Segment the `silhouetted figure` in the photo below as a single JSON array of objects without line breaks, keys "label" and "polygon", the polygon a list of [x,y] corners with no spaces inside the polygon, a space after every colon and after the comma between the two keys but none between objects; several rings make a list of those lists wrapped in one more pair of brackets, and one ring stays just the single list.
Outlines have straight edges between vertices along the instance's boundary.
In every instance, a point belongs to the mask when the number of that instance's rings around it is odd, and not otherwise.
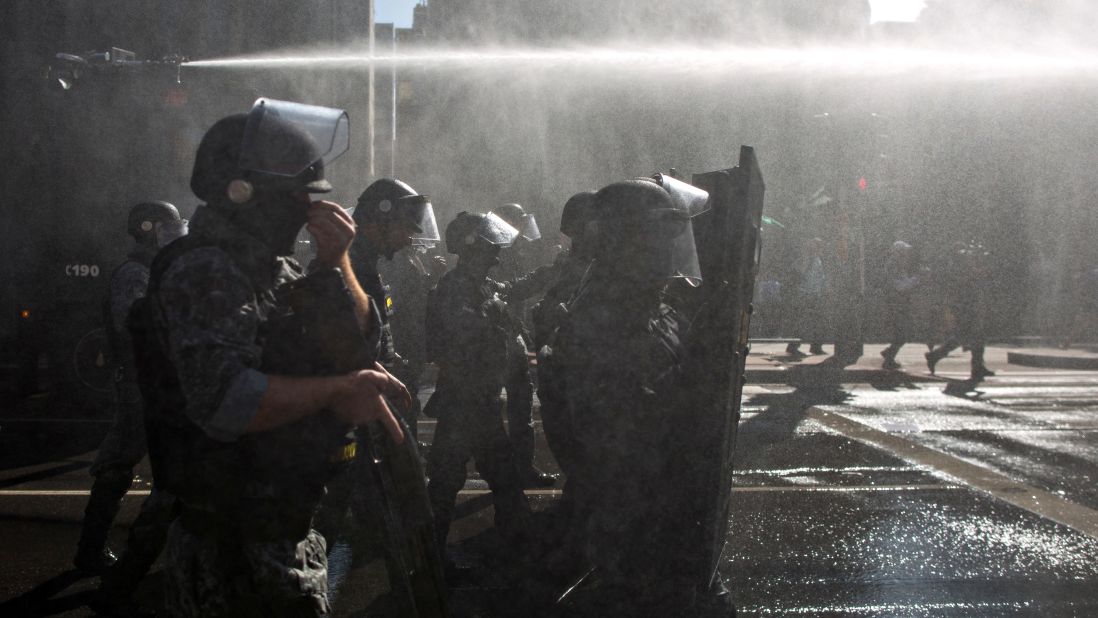
[{"label": "silhouetted figure", "polygon": [[[825,301],[828,285],[828,279],[823,260],[823,240],[814,238],[806,244],[806,253],[798,269],[799,281],[796,287],[794,315],[799,317],[794,331],[801,339],[810,342],[810,354],[824,354],[822,345],[828,330],[828,308]],[[800,342],[787,344],[786,354],[799,355]]]},{"label": "silhouetted figure", "polygon": [[935,372],[936,364],[956,348],[964,346],[971,352],[971,370],[970,379],[976,381],[995,375],[984,363],[985,340],[983,315],[984,309],[984,292],[988,253],[982,245],[974,241],[955,243],[943,274],[949,306],[954,318],[954,329],[945,343],[924,355],[931,373]]},{"label": "silhouetted figure", "polygon": [[[75,567],[87,573],[99,573],[115,562],[115,556],[106,546],[108,532],[119,509],[121,500],[133,482],[135,466],[143,459],[148,450],[145,433],[143,405],[136,381],[132,341],[126,326],[126,319],[133,303],[146,294],[149,278],[149,267],[158,249],[186,233],[186,225],[175,206],[165,202],[144,202],[131,207],[128,217],[127,231],[136,241],[125,262],[115,269],[111,277],[105,318],[115,369],[114,398],[115,415],[114,422],[100,447],[90,472],[95,478],[86,508],[77,552],[74,558]],[[162,546],[163,540],[148,549],[154,560]]]},{"label": "silhouetted figure", "polygon": [[437,386],[423,413],[439,419],[428,458],[428,493],[434,514],[438,547],[445,548],[457,496],[466,481],[466,465],[471,457],[492,491],[496,526],[505,538],[520,541],[529,531],[529,509],[513,452],[500,415],[501,395],[510,365],[509,349],[519,332],[518,321],[508,313],[508,307],[498,295],[498,287],[487,275],[499,262],[499,251],[513,242],[519,233],[495,214],[461,213],[448,225],[445,234],[446,250],[459,256],[457,267],[445,274],[428,298],[427,318],[428,358],[438,366]]},{"label": "silhouetted figure", "polygon": [[914,252],[910,244],[898,240],[891,246],[886,268],[885,309],[891,332],[890,345],[881,352],[884,369],[895,370],[902,366],[896,360],[896,356],[903,345],[912,338],[912,314],[914,302],[919,289],[926,274],[918,270],[914,260]]}]

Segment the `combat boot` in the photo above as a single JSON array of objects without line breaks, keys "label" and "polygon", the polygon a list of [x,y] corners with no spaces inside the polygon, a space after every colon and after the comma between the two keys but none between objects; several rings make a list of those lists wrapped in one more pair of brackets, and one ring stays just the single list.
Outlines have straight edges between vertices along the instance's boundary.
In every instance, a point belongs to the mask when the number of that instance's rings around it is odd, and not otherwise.
[{"label": "combat boot", "polygon": [[132,477],[125,471],[107,470],[97,476],[93,484],[85,511],[78,548],[73,560],[74,566],[83,573],[92,575],[99,574],[116,562],[117,558],[106,546],[109,530],[120,507],[120,502],[132,482]]},{"label": "combat boot", "polygon": [[523,487],[528,489],[539,488],[546,488],[553,487],[558,479],[557,475],[545,472],[539,469],[535,466],[530,466],[523,476]]}]

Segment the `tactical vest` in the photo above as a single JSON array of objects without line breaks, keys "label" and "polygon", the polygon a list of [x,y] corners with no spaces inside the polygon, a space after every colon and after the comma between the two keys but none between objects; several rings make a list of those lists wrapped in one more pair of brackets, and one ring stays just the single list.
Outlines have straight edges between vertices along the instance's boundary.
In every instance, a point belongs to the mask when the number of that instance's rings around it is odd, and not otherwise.
[{"label": "tactical vest", "polygon": [[[180,497],[193,526],[211,527],[222,533],[258,539],[302,538],[309,531],[312,515],[323,494],[326,481],[354,454],[353,434],[329,412],[315,414],[273,430],[245,435],[230,444],[212,439],[185,415],[186,400],[169,354],[165,334],[157,331],[154,313],[161,280],[173,261],[184,253],[213,243],[196,234],[175,242],[158,255],[152,267],[148,296],[136,303],[129,317],[138,358],[138,377],[146,403],[146,423],[155,485]],[[354,313],[353,302],[338,271],[328,269],[271,289],[255,289],[262,321],[256,343],[263,349],[260,370],[268,374],[299,376],[335,375],[372,364]],[[232,248],[219,245],[239,264]]]}]

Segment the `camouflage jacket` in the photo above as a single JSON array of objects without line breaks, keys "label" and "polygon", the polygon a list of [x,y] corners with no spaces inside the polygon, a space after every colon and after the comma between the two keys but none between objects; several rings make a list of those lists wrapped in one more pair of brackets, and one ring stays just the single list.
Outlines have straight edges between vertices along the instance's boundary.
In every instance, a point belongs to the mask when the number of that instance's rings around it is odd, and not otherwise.
[{"label": "camouflage jacket", "polygon": [[110,278],[105,316],[111,348],[117,365],[133,368],[132,340],[126,327],[126,320],[133,304],[136,300],[145,296],[149,281],[149,266],[155,251],[138,246],[129,255],[126,260],[115,269]]},{"label": "camouflage jacket", "polygon": [[[180,495],[184,508],[182,524],[186,531],[174,535],[167,551],[171,557],[167,579],[178,582],[180,593],[165,600],[169,609],[179,615],[234,613],[242,606],[263,616],[267,612],[233,599],[248,598],[268,605],[279,599],[302,601],[319,613],[327,609],[326,589],[327,573],[323,543],[308,525],[323,492],[323,478],[312,472],[316,462],[327,466],[328,454],[313,447],[311,428],[325,416],[317,413],[290,425],[260,434],[243,433],[258,409],[268,385],[266,345],[269,326],[287,312],[276,294],[281,287],[305,276],[296,261],[272,255],[263,243],[236,228],[217,210],[202,206],[192,220],[190,236],[164,250],[153,264],[149,294],[153,329],[174,370],[184,403],[181,411],[169,409],[164,413],[181,413],[200,431],[199,438],[173,439],[169,450],[183,447],[185,466],[201,493]],[[173,433],[193,436],[196,430],[185,424]],[[243,581],[249,590],[234,590]]]},{"label": "camouflage jacket", "polygon": [[[212,438],[227,442],[239,439],[257,411],[267,387],[267,376],[259,370],[263,351],[258,341],[261,326],[277,307],[274,291],[278,286],[303,277],[303,270],[294,260],[271,255],[265,244],[237,229],[215,210],[205,207],[198,210],[191,224],[191,242],[202,239],[208,242],[173,259],[151,295],[157,330],[175,366],[186,403],[186,416]],[[233,247],[231,255],[225,247]]]}]

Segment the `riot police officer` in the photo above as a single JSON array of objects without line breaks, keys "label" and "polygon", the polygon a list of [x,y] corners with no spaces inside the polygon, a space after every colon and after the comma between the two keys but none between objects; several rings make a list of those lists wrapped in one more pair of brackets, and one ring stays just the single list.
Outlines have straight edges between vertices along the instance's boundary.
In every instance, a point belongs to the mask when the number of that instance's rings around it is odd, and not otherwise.
[{"label": "riot police officer", "polygon": [[388,286],[384,283],[378,269],[378,261],[383,254],[389,262],[402,249],[414,245],[434,244],[440,241],[432,204],[427,196],[419,194],[409,185],[397,179],[383,178],[371,184],[360,196],[353,217],[358,229],[351,251],[351,259],[355,274],[365,290],[372,298],[377,299],[379,317],[382,324],[381,340],[382,354],[380,361],[386,368],[408,386],[413,396],[413,404],[406,421],[414,428],[418,414],[418,400],[414,397],[418,391],[418,375],[413,375],[405,361],[398,353],[389,323],[391,305]]},{"label": "riot police officer", "polygon": [[542,357],[541,371],[560,394],[571,415],[579,455],[569,483],[575,485],[577,544],[589,565],[588,575],[568,596],[576,614],[606,616],[685,616],[697,590],[692,583],[683,581],[683,555],[667,549],[676,545],[676,530],[689,524],[676,495],[676,456],[688,447],[689,428],[674,420],[684,401],[683,377],[687,351],[684,341],[689,321],[664,300],[663,292],[671,280],[701,281],[690,218],[701,204],[677,199],[652,179],[636,179],[606,185],[595,197],[597,211],[595,257]]},{"label": "riot police officer", "polygon": [[498,264],[500,251],[513,242],[519,233],[496,215],[462,212],[446,227],[446,250],[459,256],[458,265],[444,276],[429,296],[427,318],[427,357],[439,366],[436,388],[424,412],[439,419],[428,460],[429,494],[435,517],[439,547],[445,547],[457,495],[465,483],[467,463],[471,456],[492,490],[497,527],[505,537],[519,538],[527,528],[529,510],[512,451],[500,417],[500,396],[508,366],[508,347],[517,334],[517,320],[511,316],[487,274]]},{"label": "riot police officer", "polygon": [[[534,347],[539,351],[548,344],[561,319],[567,315],[566,304],[571,300],[590,264],[594,253],[588,227],[595,220],[596,192],[585,191],[573,195],[565,204],[561,215],[560,230],[571,242],[569,249],[562,251],[554,263],[558,271],[556,281],[536,304],[532,313]],[[577,455],[575,440],[570,412],[562,399],[559,389],[551,381],[553,374],[539,376],[538,393],[544,432],[553,455],[567,478],[572,477]],[[570,484],[566,481],[561,502],[566,513],[570,510],[572,493]]]},{"label": "riot police officer", "polygon": [[[320,616],[328,613],[325,543],[310,525],[332,467],[355,454],[347,439],[349,426],[379,421],[396,443],[404,438],[382,395],[406,404],[409,396],[401,384],[374,362],[380,328],[376,309],[355,280],[347,252],[356,231],[351,217],[333,202],[313,201],[310,194],[331,191],[323,168],[348,147],[349,124],[344,111],[260,98],[249,113],[227,116],[211,126],[199,145],[191,180],[192,191],[205,202],[194,215],[189,236],[159,254],[152,265],[148,296],[132,317],[143,394],[147,400],[154,482],[178,496],[181,512],[169,534],[165,575],[165,608],[174,616]],[[317,239],[317,256],[308,278],[290,256],[302,225]],[[333,346],[357,355],[369,347],[371,354],[353,370],[336,371],[324,354]],[[340,325],[338,337],[322,343],[309,336],[332,324]]]},{"label": "riot police officer", "polygon": [[[435,567],[441,572],[428,504],[425,498],[425,476],[416,446],[409,443],[401,454],[376,450],[370,432],[359,432],[357,450],[364,454],[328,484],[328,492],[316,516],[316,529],[324,535],[331,551],[343,526],[348,509],[353,513],[357,531],[373,535],[370,546],[380,546],[385,556],[391,591],[401,614],[429,615],[427,607],[441,607],[443,594],[433,576]],[[399,180],[384,177],[372,183],[360,196],[353,217],[358,229],[350,250],[351,263],[357,278],[369,296],[378,300],[375,306],[381,325],[379,362],[409,387],[412,405],[405,408],[405,429],[413,435],[418,411],[418,372],[409,371],[408,363],[399,355],[389,325],[389,290],[377,269],[381,255],[390,261],[397,252],[414,244],[434,244],[440,240],[430,200]],[[412,464],[396,471],[397,459]],[[431,587],[417,585],[418,581],[429,582]]]},{"label": "riot police officer", "polygon": [[[134,238],[135,243],[126,259],[111,275],[104,317],[115,371],[114,394],[114,421],[100,448],[91,470],[94,480],[86,508],[74,563],[77,568],[86,573],[98,573],[115,562],[115,556],[106,546],[108,532],[119,509],[121,500],[134,480],[134,468],[147,453],[141,398],[136,383],[132,344],[124,322],[134,301],[145,295],[149,278],[149,267],[157,250],[186,233],[186,224],[173,204],[161,201],[137,203],[129,210],[126,232]],[[139,548],[144,553],[151,552],[153,559],[159,553],[162,542],[151,541],[151,547]],[[160,503],[159,499],[152,498],[146,501],[150,507]],[[136,545],[131,550],[140,550]]]}]

